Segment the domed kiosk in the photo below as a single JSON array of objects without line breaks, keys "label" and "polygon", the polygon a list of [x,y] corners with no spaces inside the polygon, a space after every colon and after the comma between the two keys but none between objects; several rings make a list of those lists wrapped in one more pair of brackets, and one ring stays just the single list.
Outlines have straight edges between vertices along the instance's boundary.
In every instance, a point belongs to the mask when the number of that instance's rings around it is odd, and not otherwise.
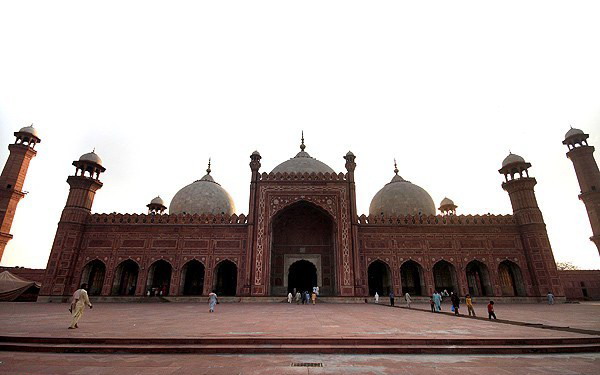
[{"label": "domed kiosk", "polygon": [[304,138],[302,133],[301,145],[300,146],[301,151],[294,157],[280,164],[273,169],[271,173],[306,173],[329,173],[334,174],[335,172],[333,169],[324,163],[310,156],[305,150]]},{"label": "domed kiosk", "polygon": [[211,214],[215,215],[219,214],[232,215],[235,211],[235,205],[232,198],[226,190],[210,176],[211,170],[209,161],[206,175],[200,179],[184,187],[175,194],[170,204],[169,209],[169,214]]},{"label": "domed kiosk", "polygon": [[371,202],[369,209],[369,214],[375,216],[375,215],[390,216],[413,215],[435,215],[436,212],[435,205],[430,195],[421,187],[403,179],[398,173],[397,166],[395,162],[395,175],[389,183],[376,193]]}]

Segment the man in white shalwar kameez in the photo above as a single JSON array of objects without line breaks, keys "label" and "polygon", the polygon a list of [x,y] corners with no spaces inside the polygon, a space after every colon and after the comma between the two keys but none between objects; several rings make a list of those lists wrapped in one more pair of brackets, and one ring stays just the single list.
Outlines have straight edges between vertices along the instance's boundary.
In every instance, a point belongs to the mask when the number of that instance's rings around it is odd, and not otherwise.
[{"label": "man in white shalwar kameez", "polygon": [[71,305],[72,313],[72,320],[69,329],[73,329],[78,328],[78,322],[82,316],[86,305],[91,309],[92,305],[89,300],[88,294],[85,288],[87,288],[87,284],[85,283],[81,285],[81,288],[75,291]]}]

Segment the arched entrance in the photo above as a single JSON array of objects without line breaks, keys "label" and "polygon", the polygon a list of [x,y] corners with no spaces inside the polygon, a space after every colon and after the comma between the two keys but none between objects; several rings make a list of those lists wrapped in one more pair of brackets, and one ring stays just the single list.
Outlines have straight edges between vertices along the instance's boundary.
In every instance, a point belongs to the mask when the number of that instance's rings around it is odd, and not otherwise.
[{"label": "arched entrance", "polygon": [[498,269],[498,273],[501,290],[503,296],[526,296],[525,288],[522,277],[521,271],[518,265],[510,261],[506,260],[501,262]]},{"label": "arched entrance", "polygon": [[423,295],[426,290],[424,282],[423,273],[421,265],[414,261],[410,260],[403,263],[400,269],[401,282],[402,286],[402,294],[408,293],[413,296],[418,296]]},{"label": "arched entrance", "polygon": [[381,296],[387,296],[392,289],[391,277],[391,273],[388,265],[380,260],[376,260],[369,265],[368,270],[368,277],[369,295],[372,296],[377,292]]},{"label": "arched entrance", "polygon": [[125,295],[134,295],[136,288],[139,270],[139,267],[137,263],[130,259],[129,259],[122,262],[116,269],[116,270],[113,282],[112,294],[124,296]]},{"label": "arched entrance", "polygon": [[295,289],[302,292],[305,291],[311,292],[313,287],[317,286],[317,269],[314,264],[306,260],[300,260],[295,262],[289,267],[288,280],[288,285],[287,289],[289,293]]},{"label": "arched entrance", "polygon": [[88,283],[88,294],[92,296],[100,295],[102,291],[103,284],[106,271],[106,268],[103,262],[97,259],[88,263],[84,268],[82,274],[81,283]]},{"label": "arched entrance", "polygon": [[237,280],[237,269],[236,265],[232,262],[228,260],[224,260],[217,265],[215,274],[214,289],[218,296],[236,296]]},{"label": "arched entrance", "polygon": [[181,276],[181,280],[180,293],[183,295],[202,295],[203,291],[205,270],[204,265],[200,262],[196,260],[192,260],[187,262],[182,269]]},{"label": "arched entrance", "polygon": [[469,294],[472,296],[489,296],[493,295],[493,291],[491,283],[489,277],[489,273],[486,265],[480,261],[474,260],[467,265],[466,270],[466,274],[468,286]]},{"label": "arched entrance", "polygon": [[148,291],[150,291],[151,295],[168,295],[169,291],[172,269],[171,265],[166,261],[161,259],[153,263],[150,267],[148,273],[148,277],[146,286]]},{"label": "arched entrance", "polygon": [[334,221],[326,211],[311,203],[304,201],[299,201],[281,210],[272,220],[271,270],[270,281],[272,295],[287,295],[291,280],[286,280],[289,275],[291,265],[300,260],[307,260],[316,267],[317,283],[313,286],[319,286],[321,295],[335,295],[335,229]]},{"label": "arched entrance", "polygon": [[440,260],[434,265],[433,270],[434,282],[435,288],[438,292],[442,292],[445,290],[449,293],[453,292],[458,293],[458,286],[456,272],[455,267],[450,263],[444,260]]}]

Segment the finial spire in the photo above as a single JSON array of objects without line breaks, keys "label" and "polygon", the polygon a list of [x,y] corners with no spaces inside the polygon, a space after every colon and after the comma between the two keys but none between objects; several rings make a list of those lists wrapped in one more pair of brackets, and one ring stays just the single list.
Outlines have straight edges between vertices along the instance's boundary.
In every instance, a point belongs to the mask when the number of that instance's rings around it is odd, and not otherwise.
[{"label": "finial spire", "polygon": [[394,171],[397,176],[399,171],[399,169],[398,171],[396,159],[394,157],[394,167],[395,167]]},{"label": "finial spire", "polygon": [[92,153],[95,153],[95,148],[94,146]]},{"label": "finial spire", "polygon": [[306,146],[305,146],[304,142],[304,138],[303,131],[302,132],[301,143],[300,147],[301,151],[304,151]]},{"label": "finial spire", "polygon": [[211,159],[209,156],[208,167],[206,171],[208,175],[209,174],[211,173]]}]

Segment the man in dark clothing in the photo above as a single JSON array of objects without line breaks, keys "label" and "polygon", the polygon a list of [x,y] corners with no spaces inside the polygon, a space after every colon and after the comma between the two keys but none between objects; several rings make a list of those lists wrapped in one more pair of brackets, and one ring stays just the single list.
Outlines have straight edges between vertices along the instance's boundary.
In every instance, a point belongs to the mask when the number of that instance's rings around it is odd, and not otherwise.
[{"label": "man in dark clothing", "polygon": [[456,293],[452,293],[451,296],[451,302],[454,308],[454,311],[455,315],[459,315],[459,309],[460,299]]},{"label": "man in dark clothing", "polygon": [[389,296],[390,300],[390,304],[393,308],[394,304],[394,299],[395,297],[393,291],[390,291]]}]

